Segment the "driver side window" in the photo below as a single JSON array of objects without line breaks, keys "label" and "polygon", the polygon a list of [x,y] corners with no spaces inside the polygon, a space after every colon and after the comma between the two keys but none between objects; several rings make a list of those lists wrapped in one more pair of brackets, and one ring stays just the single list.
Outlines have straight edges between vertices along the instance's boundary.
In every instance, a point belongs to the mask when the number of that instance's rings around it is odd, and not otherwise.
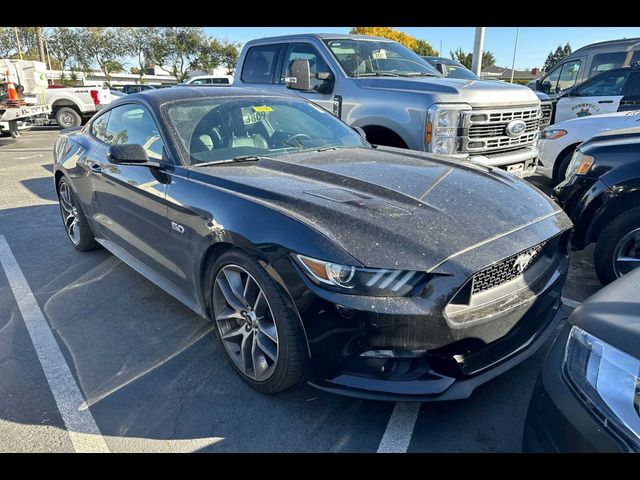
[{"label": "driver side window", "polygon": [[[285,70],[283,77],[290,76],[290,66],[295,59],[309,60],[311,83],[312,90],[316,92],[320,92],[327,81],[316,78],[318,73],[327,73],[331,71],[323,58],[311,44],[301,43],[289,44],[285,58],[284,66]],[[281,84],[284,80],[282,77]]]},{"label": "driver side window", "polygon": [[555,69],[546,77],[542,83],[542,89],[544,93],[559,93],[575,85],[578,74],[580,70],[581,60],[573,60],[565,63]]},{"label": "driver side window", "polygon": [[594,96],[610,96],[621,95],[628,77],[628,71],[617,71],[603,74],[585,83],[576,89],[574,95],[587,97]]},{"label": "driver side window", "polygon": [[128,104],[111,109],[106,130],[106,142],[111,145],[120,144],[138,144],[142,145],[150,159],[158,160],[162,160],[163,156],[163,144],[158,129],[151,115],[147,109],[138,104]]}]

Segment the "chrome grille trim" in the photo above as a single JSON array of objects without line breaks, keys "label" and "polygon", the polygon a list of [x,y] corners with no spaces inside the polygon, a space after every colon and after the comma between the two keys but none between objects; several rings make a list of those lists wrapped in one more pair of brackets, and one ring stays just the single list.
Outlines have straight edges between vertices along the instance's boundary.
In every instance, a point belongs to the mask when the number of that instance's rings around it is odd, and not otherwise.
[{"label": "chrome grille trim", "polygon": [[[542,115],[541,107],[537,106],[533,106],[507,109],[482,109],[463,112],[462,125],[463,134],[459,148],[461,152],[481,153],[532,145],[537,141]],[[526,130],[518,138],[509,137],[506,133],[506,127],[510,121],[520,119],[526,123]]]}]

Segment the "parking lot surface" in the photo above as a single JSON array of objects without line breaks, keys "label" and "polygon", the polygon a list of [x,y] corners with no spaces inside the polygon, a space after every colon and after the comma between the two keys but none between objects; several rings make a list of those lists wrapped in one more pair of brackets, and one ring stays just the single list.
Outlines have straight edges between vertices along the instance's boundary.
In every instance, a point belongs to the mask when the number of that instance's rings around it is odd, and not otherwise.
[{"label": "parking lot surface", "polygon": [[[18,140],[0,137],[0,244],[4,236],[7,247],[0,275],[0,451],[20,452],[93,450],[98,443],[110,452],[135,451],[171,452],[194,451],[229,452],[371,452],[382,451],[435,452],[519,452],[526,411],[539,367],[551,342],[520,365],[476,390],[470,399],[446,403],[402,404],[357,400],[324,393],[303,384],[275,397],[256,393],[233,372],[217,342],[211,325],[103,249],[83,254],[73,249],[63,230],[51,175],[52,147],[58,132],[55,128],[41,128],[27,132]],[[43,327],[50,331],[66,366],[85,403],[76,405],[68,391],[49,385],[50,378],[63,378],[63,373],[53,370],[53,360],[37,351],[32,338],[34,318],[44,318]],[[572,307],[599,289],[591,263],[592,249],[574,254],[564,296]],[[69,432],[63,419],[61,402],[95,422],[97,430]],[[548,179],[541,174],[530,181],[549,193]],[[17,270],[23,275],[26,289],[16,287]],[[7,267],[14,260],[18,270]],[[568,306],[563,309],[567,316],[572,309]]]}]

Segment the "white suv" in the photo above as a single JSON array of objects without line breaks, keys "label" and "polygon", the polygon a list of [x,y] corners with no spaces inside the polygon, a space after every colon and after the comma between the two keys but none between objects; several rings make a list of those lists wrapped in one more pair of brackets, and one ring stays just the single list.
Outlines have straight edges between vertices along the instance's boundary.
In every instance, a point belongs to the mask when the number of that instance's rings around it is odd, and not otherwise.
[{"label": "white suv", "polygon": [[227,75],[214,76],[208,75],[204,75],[202,76],[195,76],[185,81],[184,84],[195,85],[221,85],[219,86],[231,85],[233,82],[233,76]]}]

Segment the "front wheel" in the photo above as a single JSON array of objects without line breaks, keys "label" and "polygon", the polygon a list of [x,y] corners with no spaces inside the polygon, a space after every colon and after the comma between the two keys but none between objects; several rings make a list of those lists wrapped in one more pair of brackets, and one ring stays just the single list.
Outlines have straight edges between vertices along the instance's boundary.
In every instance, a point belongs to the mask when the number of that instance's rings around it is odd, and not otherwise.
[{"label": "front wheel", "polygon": [[604,285],[609,283],[636,268],[640,267],[640,208],[635,208],[617,217],[603,230],[598,239],[594,254],[594,264],[599,281]]},{"label": "front wheel", "polygon": [[296,385],[304,373],[303,343],[299,320],[291,309],[279,287],[255,259],[241,251],[233,250],[220,256],[212,267],[211,296],[211,309],[218,336],[234,368],[241,378],[257,390],[266,393],[277,393]]},{"label": "front wheel", "polygon": [[97,248],[97,243],[84,214],[66,177],[63,177],[59,180],[57,189],[60,209],[65,229],[67,236],[75,248],[81,251],[88,251]]}]

